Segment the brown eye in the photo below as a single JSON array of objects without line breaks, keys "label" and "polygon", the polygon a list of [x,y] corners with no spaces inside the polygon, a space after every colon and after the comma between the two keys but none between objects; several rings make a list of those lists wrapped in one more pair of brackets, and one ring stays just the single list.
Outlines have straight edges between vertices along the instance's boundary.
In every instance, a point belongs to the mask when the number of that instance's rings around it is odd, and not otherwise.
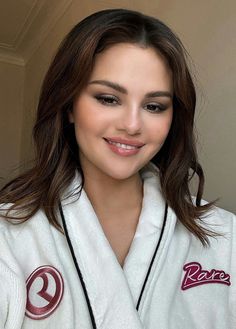
[{"label": "brown eye", "polygon": [[95,97],[98,101],[99,102],[104,105],[111,106],[113,106],[119,104],[119,100],[115,97],[110,95],[97,95],[99,96],[95,96]]},{"label": "brown eye", "polygon": [[164,111],[166,108],[167,107],[162,104],[156,103],[148,103],[150,104],[146,104],[144,107],[144,109],[145,109],[149,112],[154,113],[158,113]]}]

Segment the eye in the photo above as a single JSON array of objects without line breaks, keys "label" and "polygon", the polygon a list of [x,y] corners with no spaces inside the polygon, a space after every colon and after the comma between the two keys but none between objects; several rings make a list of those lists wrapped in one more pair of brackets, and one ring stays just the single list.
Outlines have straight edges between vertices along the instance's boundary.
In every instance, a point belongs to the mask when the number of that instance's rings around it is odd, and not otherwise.
[{"label": "eye", "polygon": [[154,113],[158,113],[162,112],[166,110],[167,106],[164,105],[159,103],[149,103],[145,105],[144,108],[146,110],[149,112]]},{"label": "eye", "polygon": [[117,97],[110,95],[96,95],[95,97],[98,101],[99,102],[104,105],[109,106],[114,106],[118,104],[119,104],[119,99]]}]

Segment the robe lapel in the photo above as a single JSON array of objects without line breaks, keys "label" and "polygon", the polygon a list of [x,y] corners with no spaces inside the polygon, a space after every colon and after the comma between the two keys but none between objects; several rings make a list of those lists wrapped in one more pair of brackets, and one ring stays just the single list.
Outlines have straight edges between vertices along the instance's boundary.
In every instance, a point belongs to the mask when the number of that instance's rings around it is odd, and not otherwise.
[{"label": "robe lapel", "polygon": [[142,327],[125,275],[116,258],[106,238],[94,211],[84,191],[82,191],[80,198],[75,202],[68,204],[68,202],[64,202],[63,209],[65,219],[70,240],[85,283],[88,295],[95,319],[97,328],[108,329],[141,329]]},{"label": "robe lapel", "polygon": [[[147,274],[150,263],[159,240],[163,224],[165,211],[165,201],[163,198],[160,188],[159,178],[156,172],[150,170],[142,172],[142,176],[144,183],[144,193],[142,209],[136,232],[132,243],[124,264],[124,271],[136,306],[137,304],[144,281]],[[167,240],[169,240],[168,236],[173,234],[176,219],[171,209],[169,208],[163,235],[155,259],[152,269],[148,278],[144,296],[147,294],[149,283],[152,279],[153,275],[157,277],[161,269],[161,265],[160,260],[167,251],[167,247],[168,245]]]}]

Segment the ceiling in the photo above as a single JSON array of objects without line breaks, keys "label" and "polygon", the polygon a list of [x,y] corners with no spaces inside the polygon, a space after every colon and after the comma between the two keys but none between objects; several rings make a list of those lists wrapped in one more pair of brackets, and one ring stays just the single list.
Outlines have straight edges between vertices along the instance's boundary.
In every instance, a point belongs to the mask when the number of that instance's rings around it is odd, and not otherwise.
[{"label": "ceiling", "polygon": [[6,1],[0,1],[0,61],[21,65],[25,64],[40,43],[46,36],[48,32],[62,15],[70,4],[72,0],[8,0]]}]

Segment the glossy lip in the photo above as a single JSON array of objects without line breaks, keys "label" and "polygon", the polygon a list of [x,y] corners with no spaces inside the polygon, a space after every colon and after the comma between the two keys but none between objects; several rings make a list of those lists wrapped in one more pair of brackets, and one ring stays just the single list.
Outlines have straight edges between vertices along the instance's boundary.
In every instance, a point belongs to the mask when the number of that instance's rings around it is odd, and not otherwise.
[{"label": "glossy lip", "polygon": [[104,138],[106,141],[110,141],[112,142],[124,144],[140,148],[141,147],[145,145],[145,144],[137,140],[128,140],[123,138],[117,137],[106,137]]},{"label": "glossy lip", "polygon": [[[105,141],[107,146],[109,147],[112,152],[118,155],[123,157],[127,157],[135,155],[140,152],[141,147],[146,145],[136,140],[132,140],[132,141],[121,138],[111,137],[113,138],[104,138],[104,142]],[[113,141],[112,142],[124,144],[135,147],[134,149],[125,149],[113,144],[110,144],[109,141]]]}]

